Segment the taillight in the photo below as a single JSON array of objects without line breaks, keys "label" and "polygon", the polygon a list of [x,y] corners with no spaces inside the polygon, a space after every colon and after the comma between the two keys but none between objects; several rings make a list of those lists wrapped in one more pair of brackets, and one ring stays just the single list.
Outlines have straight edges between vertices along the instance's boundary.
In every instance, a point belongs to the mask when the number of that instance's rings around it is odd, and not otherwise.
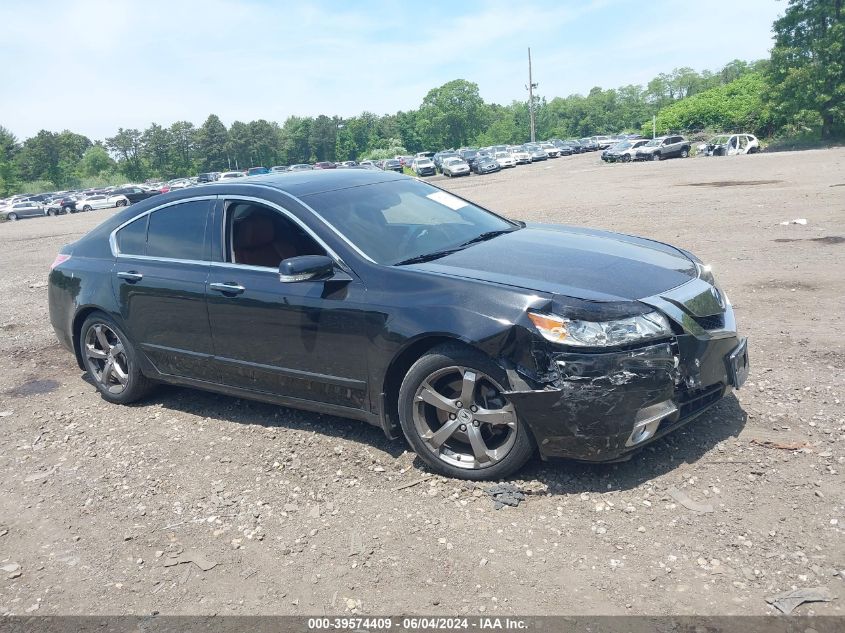
[{"label": "taillight", "polygon": [[57,254],[53,262],[50,267],[51,271],[58,266],[67,261],[71,259],[71,255],[65,254],[59,253],[61,254]]}]

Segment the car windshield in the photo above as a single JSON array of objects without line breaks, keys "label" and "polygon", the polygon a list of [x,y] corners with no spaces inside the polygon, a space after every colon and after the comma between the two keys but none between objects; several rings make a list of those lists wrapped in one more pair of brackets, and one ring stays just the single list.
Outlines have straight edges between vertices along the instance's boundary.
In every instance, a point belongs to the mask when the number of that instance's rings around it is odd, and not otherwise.
[{"label": "car windshield", "polygon": [[717,136],[711,139],[710,142],[712,144],[726,144],[729,138],[727,135],[720,135],[722,136]]},{"label": "car windshield", "polygon": [[413,179],[403,179],[308,195],[302,198],[363,253],[378,264],[393,265],[417,258],[432,257],[461,248],[468,242],[481,237],[519,229],[520,226],[437,188]]},{"label": "car windshield", "polygon": [[659,146],[663,139],[653,139],[649,141],[642,147],[652,147]]},{"label": "car windshield", "polygon": [[461,159],[457,158],[446,158],[448,159],[444,160],[444,164],[448,165],[459,164],[463,162]]},{"label": "car windshield", "polygon": [[614,149],[619,150],[623,150],[631,148],[633,145],[633,143],[629,141],[621,141],[614,146]]},{"label": "car windshield", "polygon": [[417,166],[421,167],[428,166],[432,165],[432,161],[428,159],[418,159],[416,162]]}]

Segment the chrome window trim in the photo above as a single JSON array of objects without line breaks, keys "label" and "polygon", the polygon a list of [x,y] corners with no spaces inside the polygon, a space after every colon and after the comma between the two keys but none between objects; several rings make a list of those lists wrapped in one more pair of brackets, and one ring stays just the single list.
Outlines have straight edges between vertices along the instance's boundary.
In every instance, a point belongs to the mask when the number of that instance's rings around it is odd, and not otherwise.
[{"label": "chrome window trim", "polygon": [[158,257],[123,254],[119,253],[117,257],[121,260],[132,260],[149,261],[184,264],[195,265],[199,265],[209,267],[213,262],[202,260],[190,260],[174,258]]},{"label": "chrome window trim", "polygon": [[344,235],[333,225],[329,222],[312,207],[302,200],[286,191],[273,187],[256,183],[250,183],[253,186],[269,189],[285,196],[301,205],[314,215],[354,251],[363,258],[368,261],[375,264],[377,263]]},{"label": "chrome window trim", "polygon": [[189,202],[207,200],[216,200],[221,196],[217,195],[205,195],[190,197],[168,202],[152,208],[137,215],[118,226],[110,234],[109,239],[109,243],[112,254],[116,258],[120,256],[153,260],[159,260],[180,262],[195,263],[198,261],[205,264],[210,263],[203,260],[183,260],[167,258],[151,257],[136,255],[122,254],[117,247],[116,233],[126,226],[146,215],[149,215],[156,211],[178,204]]},{"label": "chrome window trim", "polygon": [[[345,271],[351,272],[350,268],[336,252],[318,235],[287,209],[277,203],[265,199],[252,196],[237,194],[222,194],[217,196],[224,201],[224,207],[222,211],[221,234],[221,244],[226,244],[226,228],[227,224],[226,215],[229,211],[225,204],[232,201],[245,201],[260,204],[280,212],[303,230],[323,248],[330,257]],[[220,264],[226,267],[236,267],[240,269],[245,269],[265,271],[272,271],[278,275],[278,268],[247,265],[234,262],[212,262],[213,266]],[[297,198],[281,190],[265,186],[263,187],[281,193],[302,204]],[[322,220],[323,218],[307,205],[303,205]]]}]

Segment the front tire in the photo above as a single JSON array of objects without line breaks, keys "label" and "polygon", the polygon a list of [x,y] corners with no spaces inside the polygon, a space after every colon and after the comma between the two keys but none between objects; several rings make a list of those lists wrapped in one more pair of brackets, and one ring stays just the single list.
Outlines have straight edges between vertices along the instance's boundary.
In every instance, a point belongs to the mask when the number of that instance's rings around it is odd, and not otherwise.
[{"label": "front tire", "polygon": [[67,214],[75,213],[75,209],[72,207],[68,205],[68,206],[63,207],[63,211],[66,215]]},{"label": "front tire", "polygon": [[101,312],[94,312],[86,319],[81,329],[79,345],[85,368],[103,398],[107,401],[118,404],[129,404],[147,395],[155,385],[141,373],[137,352],[128,337],[112,318]]},{"label": "front tire", "polygon": [[16,221],[18,220],[18,216],[15,212],[7,214],[7,219],[10,221]]},{"label": "front tire", "polygon": [[660,153],[655,152],[652,156],[652,160],[655,161],[659,161],[661,160],[661,156]]},{"label": "front tire", "polygon": [[519,470],[534,454],[534,443],[526,426],[519,419],[513,406],[503,394],[509,387],[506,374],[495,362],[473,349],[455,344],[447,344],[433,349],[414,363],[403,380],[399,395],[400,422],[407,440],[422,460],[438,473],[455,478],[474,480],[501,479]]},{"label": "front tire", "polygon": [[92,210],[92,207],[89,205],[84,205],[82,209],[84,212],[88,212]]},{"label": "front tire", "polygon": [[685,148],[681,150],[680,157],[683,158],[687,158],[689,155],[689,150]]}]

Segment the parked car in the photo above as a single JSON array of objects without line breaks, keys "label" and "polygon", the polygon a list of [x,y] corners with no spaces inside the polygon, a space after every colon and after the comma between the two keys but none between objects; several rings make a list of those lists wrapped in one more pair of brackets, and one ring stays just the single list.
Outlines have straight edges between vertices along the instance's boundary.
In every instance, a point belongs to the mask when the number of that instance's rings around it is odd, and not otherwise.
[{"label": "parked car", "polygon": [[417,176],[432,176],[436,174],[436,169],[433,162],[430,158],[420,157],[416,157],[412,162],[411,168]]},{"label": "parked car", "polygon": [[86,235],[60,249],[48,277],[49,318],[57,336],[108,403],[124,405],[146,396],[159,382],[191,386],[370,422],[392,439],[403,435],[429,468],[452,478],[499,480],[517,471],[538,451],[544,459],[563,457],[597,462],[618,461],[695,418],[745,382],[749,372],[747,340],[738,335],[733,309],[707,267],[686,251],[655,241],[592,229],[514,222],[421,181],[398,175],[362,170],[338,170],[267,177],[259,188],[247,181],[229,181],[150,199],[118,212]]},{"label": "parked car", "polygon": [[324,169],[335,169],[336,167],[335,163],[328,161],[320,161],[313,164],[313,169],[323,170]]},{"label": "parked car", "polygon": [[500,171],[501,167],[494,157],[484,154],[480,154],[473,165],[472,171],[478,174],[486,174]]},{"label": "parked car", "polygon": [[29,200],[11,203],[4,211],[0,211],[0,215],[11,221],[15,221],[22,218],[43,216],[47,215],[47,211],[44,205],[37,201]]},{"label": "parked car", "polygon": [[228,181],[245,177],[243,172],[239,171],[229,171],[227,172],[223,172],[217,180],[216,182]]},{"label": "parked car", "polygon": [[290,172],[306,171],[313,170],[313,167],[309,164],[295,164],[290,167]]},{"label": "parked car", "polygon": [[375,163],[376,162],[374,162],[370,160],[364,160],[359,163],[359,167],[366,169],[379,169]]},{"label": "parked car", "polygon": [[216,181],[220,174],[219,172],[207,172],[198,174],[197,179],[197,183],[203,183],[212,182]]},{"label": "parked car", "polygon": [[339,167],[348,168],[359,166],[357,162],[353,160],[348,160],[350,161],[344,161],[340,163]]},{"label": "parked car", "polygon": [[55,197],[49,200],[45,204],[47,215],[53,215],[75,213],[76,211],[76,199],[70,196],[65,195]]},{"label": "parked car", "polygon": [[285,165],[279,165],[271,167],[271,171],[274,172],[285,172],[289,171],[289,167]]},{"label": "parked car", "polygon": [[460,157],[458,153],[454,151],[444,151],[435,153],[432,159],[437,169],[442,172],[442,161],[447,158],[456,157]]},{"label": "parked car", "polygon": [[403,173],[403,169],[402,165],[400,161],[396,159],[387,159],[382,162],[381,169],[388,171],[393,171],[399,173]]},{"label": "parked car", "polygon": [[264,175],[270,173],[270,169],[266,167],[262,166],[254,166],[256,167],[251,167],[247,169],[246,175],[249,176]]},{"label": "parked car", "polygon": [[635,140],[624,140],[602,152],[601,159],[607,162],[614,162],[618,161],[625,162],[633,161],[636,150],[648,143],[648,139],[637,139]]},{"label": "parked car", "polygon": [[547,160],[549,157],[548,153],[543,149],[537,145],[531,144],[526,144],[525,146],[526,150],[529,154],[532,163],[534,162],[543,161]]},{"label": "parked car", "polygon": [[676,157],[685,158],[689,156],[690,150],[690,144],[683,136],[675,135],[669,135],[655,138],[644,144],[635,151],[635,160],[653,160],[657,161],[669,158]]},{"label": "parked car", "polygon": [[77,202],[77,209],[83,211],[90,211],[96,209],[100,209],[111,208],[117,206],[128,206],[129,202],[127,198],[121,195],[113,196],[103,193],[81,197]]},{"label": "parked car", "polygon": [[[115,189],[111,193],[114,195],[122,195],[126,197],[131,205],[133,204],[153,196],[161,194],[158,190],[152,189],[146,189],[136,186],[131,187],[123,187]],[[213,180],[207,182],[213,182],[216,178]]]},{"label": "parked car", "polygon": [[599,147],[595,140],[589,137],[579,139],[579,143],[583,146],[585,151],[598,151]]},{"label": "parked car", "polygon": [[714,137],[704,144],[698,146],[698,152],[706,156],[724,156],[748,154],[752,154],[760,151],[760,147],[759,140],[753,134],[722,134]]},{"label": "parked car", "polygon": [[560,156],[560,151],[558,147],[551,143],[547,142],[542,142],[537,145],[546,153],[549,158],[556,158]]},{"label": "parked car", "polygon": [[516,164],[528,164],[532,163],[530,154],[524,146],[517,146],[509,148],[512,155]]},{"label": "parked car", "polygon": [[516,161],[511,153],[507,151],[502,151],[494,153],[494,158],[499,165],[503,169],[508,167],[512,168],[516,166]]},{"label": "parked car", "polygon": [[555,146],[558,150],[560,156],[569,156],[574,153],[570,145],[559,139],[553,139],[548,142]]},{"label": "parked car", "polygon": [[450,157],[443,160],[442,165],[442,171],[443,175],[451,177],[458,176],[466,176],[470,175],[470,167],[461,157]]}]

